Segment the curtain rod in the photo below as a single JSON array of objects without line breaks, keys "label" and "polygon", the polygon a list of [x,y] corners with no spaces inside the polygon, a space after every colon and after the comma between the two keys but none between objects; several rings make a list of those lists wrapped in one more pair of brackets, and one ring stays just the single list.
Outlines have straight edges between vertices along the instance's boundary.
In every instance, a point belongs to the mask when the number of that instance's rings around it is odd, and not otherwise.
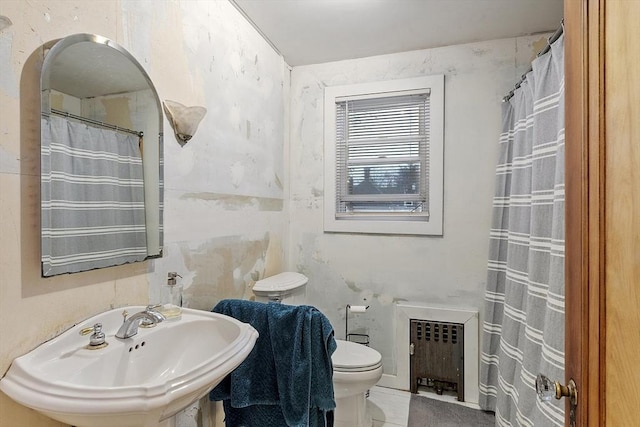
[{"label": "curtain rod", "polygon": [[[551,49],[551,45],[557,40],[558,40],[563,33],[564,29],[564,19],[562,18],[560,27],[551,35],[547,41],[547,45],[537,54],[537,58],[547,53]],[[526,72],[522,75],[520,81],[516,83],[514,89],[509,92],[503,99],[502,102],[508,101],[514,94],[515,90],[517,90],[525,79],[527,74],[533,70],[531,65]]]},{"label": "curtain rod", "polygon": [[[91,119],[76,115],[63,111],[51,108],[51,114],[53,114],[69,118],[96,125],[117,131],[133,134],[139,137],[143,137],[144,132],[140,131],[136,131],[114,125],[105,123],[97,120]],[[44,111],[41,115],[48,116]]]}]

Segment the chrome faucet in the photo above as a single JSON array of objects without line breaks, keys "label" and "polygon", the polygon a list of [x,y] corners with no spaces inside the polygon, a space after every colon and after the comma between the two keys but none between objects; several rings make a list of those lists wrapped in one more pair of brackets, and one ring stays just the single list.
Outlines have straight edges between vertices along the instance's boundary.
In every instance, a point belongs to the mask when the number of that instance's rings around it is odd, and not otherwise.
[{"label": "chrome faucet", "polygon": [[124,339],[132,337],[138,333],[139,321],[144,320],[152,324],[161,323],[165,318],[163,315],[155,310],[158,306],[147,306],[145,310],[137,313],[127,318],[125,313],[122,314],[125,316],[123,323],[116,334],[116,338]]}]

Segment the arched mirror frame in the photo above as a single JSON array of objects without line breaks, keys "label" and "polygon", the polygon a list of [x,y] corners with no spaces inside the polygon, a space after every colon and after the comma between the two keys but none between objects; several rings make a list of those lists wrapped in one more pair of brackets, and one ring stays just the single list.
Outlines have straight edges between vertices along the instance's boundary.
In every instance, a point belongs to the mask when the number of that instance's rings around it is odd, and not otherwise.
[{"label": "arched mirror frame", "polygon": [[[118,52],[125,59],[135,66],[146,82],[152,94],[153,102],[148,105],[155,107],[157,114],[157,141],[152,138],[155,132],[145,132],[145,144],[142,152],[143,158],[146,226],[147,246],[147,259],[162,257],[163,249],[163,204],[164,192],[163,175],[164,171],[163,148],[163,112],[159,96],[150,78],[144,69],[134,57],[125,49],[117,43],[102,36],[91,34],[75,34],[58,40],[54,40],[44,45],[44,58],[42,67],[40,84],[41,102],[41,113],[42,117],[51,115],[51,99],[50,95],[52,88],[52,72],[56,61],[66,49],[79,43],[90,43],[111,48]],[[42,276],[50,276],[42,270]],[[44,257],[43,249],[40,257]],[[41,203],[46,201],[41,199]]]}]

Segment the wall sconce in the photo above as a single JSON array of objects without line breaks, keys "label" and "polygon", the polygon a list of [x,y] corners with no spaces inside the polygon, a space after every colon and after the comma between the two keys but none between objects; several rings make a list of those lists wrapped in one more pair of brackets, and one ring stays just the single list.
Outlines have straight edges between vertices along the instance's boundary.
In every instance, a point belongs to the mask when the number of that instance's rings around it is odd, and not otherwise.
[{"label": "wall sconce", "polygon": [[175,101],[165,100],[163,103],[164,110],[173,129],[178,143],[183,146],[192,138],[196,131],[200,122],[207,112],[206,108],[198,106],[187,107]]}]

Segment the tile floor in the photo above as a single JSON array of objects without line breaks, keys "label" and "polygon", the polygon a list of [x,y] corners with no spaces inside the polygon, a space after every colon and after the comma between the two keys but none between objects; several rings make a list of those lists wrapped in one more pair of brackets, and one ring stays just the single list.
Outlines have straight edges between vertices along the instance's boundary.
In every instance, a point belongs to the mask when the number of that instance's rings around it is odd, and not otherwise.
[{"label": "tile floor", "polygon": [[[373,427],[407,427],[409,411],[409,406],[411,393],[394,389],[375,386],[370,390],[370,394],[368,400],[369,409],[374,420]],[[453,394],[449,395],[445,394],[440,396],[434,393],[419,390],[418,394],[430,398],[454,403],[478,409],[477,405],[467,403],[459,402]]]},{"label": "tile floor", "polygon": [[373,427],[407,427],[410,397],[410,393],[394,389],[375,386],[370,391],[368,401],[369,409],[374,420]]}]

